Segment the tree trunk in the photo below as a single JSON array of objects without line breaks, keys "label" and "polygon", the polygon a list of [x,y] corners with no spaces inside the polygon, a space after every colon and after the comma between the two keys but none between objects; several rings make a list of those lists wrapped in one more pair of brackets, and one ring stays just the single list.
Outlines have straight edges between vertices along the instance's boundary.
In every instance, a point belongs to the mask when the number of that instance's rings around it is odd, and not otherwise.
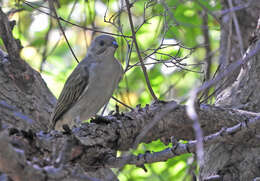
[{"label": "tree trunk", "polygon": [[[252,180],[260,175],[260,159],[259,155],[260,151],[259,137],[255,134],[249,134],[238,139],[230,138],[229,142],[220,142],[209,146],[205,148],[205,164],[202,168],[201,176],[203,180],[213,178],[218,175],[220,179],[228,181],[233,180]],[[240,69],[222,81],[219,86],[224,88],[217,96],[216,105],[223,107],[241,109],[254,112],[259,112],[260,108],[260,98],[259,94],[260,86],[260,55],[259,53],[247,63],[243,65]],[[232,12],[222,17],[220,52],[221,73],[233,62],[236,60],[241,59],[241,47],[239,41],[239,36]],[[241,10],[233,12],[238,20],[243,46],[248,47],[249,43],[249,39],[256,26],[260,10],[260,1],[251,1],[250,8],[245,8]],[[234,7],[238,7],[245,3],[250,2],[246,0],[241,1],[236,0],[232,2]],[[228,3],[228,1],[223,1],[223,10],[232,9]]]}]

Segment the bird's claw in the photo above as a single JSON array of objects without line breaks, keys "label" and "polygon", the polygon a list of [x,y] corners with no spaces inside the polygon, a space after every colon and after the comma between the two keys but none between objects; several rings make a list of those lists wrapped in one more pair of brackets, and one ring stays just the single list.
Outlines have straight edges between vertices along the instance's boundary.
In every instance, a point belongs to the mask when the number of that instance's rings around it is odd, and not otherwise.
[{"label": "bird's claw", "polygon": [[96,115],[92,120],[91,118],[91,122],[94,123],[110,123],[111,121],[105,117],[104,116]]}]

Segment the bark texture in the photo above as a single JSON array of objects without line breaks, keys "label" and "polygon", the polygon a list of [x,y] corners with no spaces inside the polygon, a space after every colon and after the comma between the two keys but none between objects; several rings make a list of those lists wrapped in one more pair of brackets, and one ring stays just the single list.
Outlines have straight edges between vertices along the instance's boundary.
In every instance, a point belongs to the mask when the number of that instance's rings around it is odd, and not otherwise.
[{"label": "bark texture", "polygon": [[[12,36],[12,29],[16,22],[9,22],[5,14],[4,14],[0,8],[0,35],[5,45],[7,53],[0,50],[0,98],[1,96],[0,105],[1,109],[0,110],[1,119],[7,122],[16,127],[27,130],[28,128],[32,129],[36,131],[43,130],[47,130],[46,124],[48,121],[51,112],[56,100],[47,87],[46,83],[44,82],[39,73],[31,68],[25,61],[20,58],[19,54],[22,47],[19,40],[14,39]],[[8,110],[12,112],[8,112]]]},{"label": "bark texture", "polygon": [[[210,145],[205,150],[205,164],[202,169],[201,175],[203,180],[216,175],[220,176],[220,180],[224,180],[228,181],[233,180],[252,180],[260,176],[259,154],[260,150],[259,145],[259,138],[256,130],[256,134],[249,134],[242,137],[239,142],[232,139],[228,142],[222,142]],[[259,112],[260,108],[260,98],[259,94],[260,86],[260,54],[258,53],[257,55],[245,64],[238,70],[221,82],[224,88],[217,96],[216,105],[223,107],[241,109],[254,112]],[[220,62],[223,63],[222,70],[230,65],[230,63],[241,58],[239,43],[238,41],[239,37],[235,30],[234,21],[230,12],[222,18],[222,23],[227,26],[221,29],[221,41]],[[260,1],[248,1],[233,1],[235,7],[240,6],[244,3],[251,2],[250,6],[235,13],[238,19],[239,25],[241,32],[243,43],[245,47],[249,47],[249,38],[256,26],[257,21],[259,17],[260,7]],[[223,9],[228,9],[230,8],[226,0],[223,4]],[[231,25],[229,29],[227,25]]]}]

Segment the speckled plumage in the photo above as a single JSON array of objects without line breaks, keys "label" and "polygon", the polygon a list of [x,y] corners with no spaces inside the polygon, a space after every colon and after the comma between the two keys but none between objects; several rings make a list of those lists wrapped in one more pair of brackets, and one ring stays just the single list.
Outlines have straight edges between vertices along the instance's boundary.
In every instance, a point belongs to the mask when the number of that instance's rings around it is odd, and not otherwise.
[{"label": "speckled plumage", "polygon": [[67,80],[61,93],[58,99],[57,104],[51,116],[51,125],[48,127],[51,129],[61,130],[63,125],[68,124],[71,128],[75,123],[75,121],[83,121],[88,119],[93,116],[108,102],[119,82],[123,74],[123,70],[121,64],[114,57],[114,53],[117,47],[115,39],[111,36],[105,35],[101,35],[93,40],[86,56],[77,66],[71,74]]}]

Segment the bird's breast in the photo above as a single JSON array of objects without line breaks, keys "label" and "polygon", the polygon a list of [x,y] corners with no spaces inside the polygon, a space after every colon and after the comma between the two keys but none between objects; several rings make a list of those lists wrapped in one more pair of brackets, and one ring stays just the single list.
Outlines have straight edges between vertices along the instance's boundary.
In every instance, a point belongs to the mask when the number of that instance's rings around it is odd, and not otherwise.
[{"label": "bird's breast", "polygon": [[108,87],[112,86],[114,82],[118,81],[118,77],[122,76],[121,75],[121,66],[116,60],[113,62],[104,62],[94,65],[92,70],[90,70],[90,77],[89,82],[93,87],[98,88]]},{"label": "bird's breast", "polygon": [[120,79],[122,75],[122,69],[121,65],[117,62],[107,63],[109,62],[103,62],[105,63],[101,63],[93,65],[89,70],[89,83],[87,87],[85,89],[81,97],[80,101],[82,106],[81,107],[81,112],[80,116],[81,120],[85,120],[90,118],[90,117],[95,115],[109,100],[117,86]]}]

